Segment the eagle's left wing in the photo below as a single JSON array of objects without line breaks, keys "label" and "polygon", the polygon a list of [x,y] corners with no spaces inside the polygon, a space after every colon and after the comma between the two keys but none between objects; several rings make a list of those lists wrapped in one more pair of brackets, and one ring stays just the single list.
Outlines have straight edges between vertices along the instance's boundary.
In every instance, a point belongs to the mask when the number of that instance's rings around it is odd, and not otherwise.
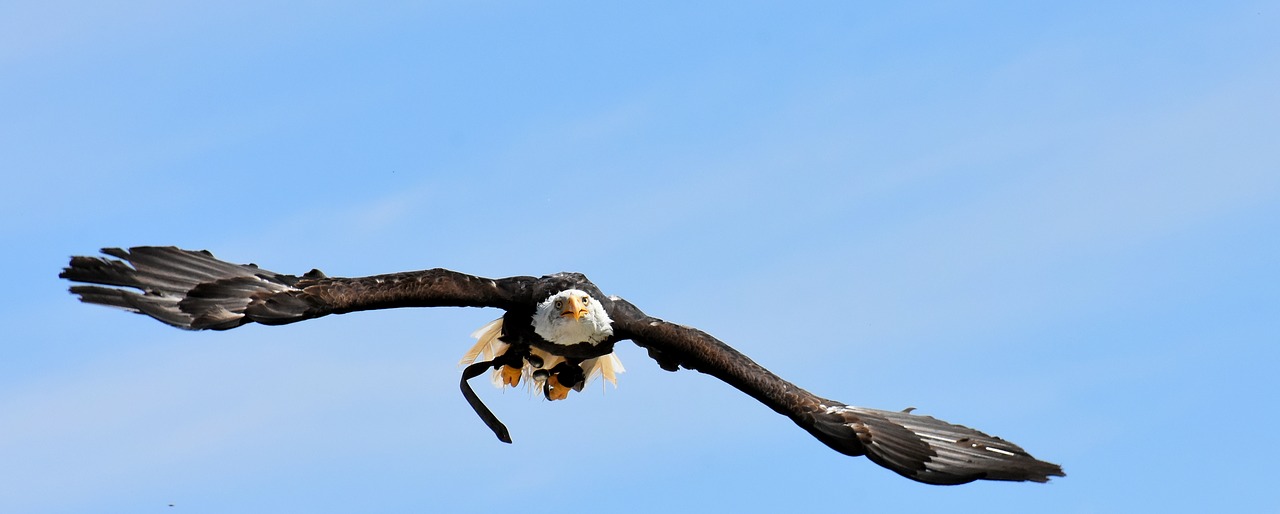
[{"label": "eagle's left wing", "polygon": [[[195,252],[171,247],[135,247],[128,250],[109,248],[102,253],[118,259],[74,257],[59,277],[94,285],[76,285],[70,289],[85,302],[116,307],[147,315],[179,328],[225,330],[253,322],[271,325],[285,324],[332,314],[384,308],[450,306],[493,307],[532,315],[532,304],[558,291],[576,287],[601,300],[613,321],[614,335],[604,345],[628,338],[647,349],[663,368],[673,371],[682,366],[718,377],[789,418],[833,449],[849,455],[866,455],[876,463],[914,480],[934,484],[958,484],[980,479],[1046,482],[1050,476],[1063,476],[1060,466],[1037,460],[1015,445],[969,428],[923,416],[855,407],[820,398],[780,378],[722,342],[701,331],[651,318],[624,300],[606,297],[581,274],[491,279],[438,269],[354,278],[330,278],[316,270],[298,277],[218,260],[206,251]],[[511,442],[504,428],[471,393],[467,399],[501,440]],[[464,372],[463,392],[470,393],[464,380],[489,363],[477,363]]]},{"label": "eagle's left wing", "polygon": [[1047,482],[1051,476],[1065,476],[1060,466],[1036,459],[1016,445],[973,429],[926,416],[850,406],[819,397],[775,375],[746,356],[704,332],[648,316],[627,301],[610,297],[609,309],[618,339],[631,339],[638,345],[647,349],[660,366],[670,371],[683,367],[717,377],[791,419],[826,445],[842,453],[854,456],[865,455],[876,463],[913,480],[936,485],[955,485],[982,479],[993,480]]}]

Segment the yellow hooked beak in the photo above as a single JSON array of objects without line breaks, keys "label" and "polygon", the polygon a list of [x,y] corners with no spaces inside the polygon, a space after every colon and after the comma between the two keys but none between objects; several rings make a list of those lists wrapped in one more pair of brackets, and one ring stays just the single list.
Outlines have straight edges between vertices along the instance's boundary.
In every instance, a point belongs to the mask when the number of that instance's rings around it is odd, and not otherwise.
[{"label": "yellow hooked beak", "polygon": [[585,304],[585,299],[580,299],[574,296],[569,296],[561,313],[561,317],[571,317],[575,320],[579,320],[588,313]]}]

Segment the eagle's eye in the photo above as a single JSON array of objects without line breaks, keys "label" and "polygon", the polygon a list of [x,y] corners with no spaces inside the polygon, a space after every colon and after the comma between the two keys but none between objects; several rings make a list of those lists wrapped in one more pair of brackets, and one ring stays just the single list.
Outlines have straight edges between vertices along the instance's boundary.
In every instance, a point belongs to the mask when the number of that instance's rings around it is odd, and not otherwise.
[{"label": "eagle's eye", "polygon": [[584,296],[581,300],[584,306],[589,302],[590,298],[591,297]]},{"label": "eagle's eye", "polygon": [[559,309],[563,308],[563,301],[561,300],[556,300],[554,303],[554,307],[555,309]]}]

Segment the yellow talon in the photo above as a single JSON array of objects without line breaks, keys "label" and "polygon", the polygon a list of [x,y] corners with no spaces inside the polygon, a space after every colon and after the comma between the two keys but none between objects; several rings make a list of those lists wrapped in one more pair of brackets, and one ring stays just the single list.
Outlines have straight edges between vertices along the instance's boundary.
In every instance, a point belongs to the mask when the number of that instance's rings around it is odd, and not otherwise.
[{"label": "yellow talon", "polygon": [[505,385],[513,387],[518,385],[520,381],[522,373],[522,369],[506,365],[504,365],[501,370],[502,381]]},{"label": "yellow talon", "polygon": [[570,388],[561,384],[555,374],[547,379],[548,389],[547,396],[550,401],[566,399],[569,393]]}]

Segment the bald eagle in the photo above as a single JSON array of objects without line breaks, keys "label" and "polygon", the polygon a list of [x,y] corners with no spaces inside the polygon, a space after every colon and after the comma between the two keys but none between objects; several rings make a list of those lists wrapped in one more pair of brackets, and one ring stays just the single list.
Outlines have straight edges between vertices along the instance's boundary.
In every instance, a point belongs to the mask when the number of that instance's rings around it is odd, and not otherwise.
[{"label": "bald eagle", "polygon": [[74,256],[59,277],[92,285],[73,285],[69,290],[84,302],[115,307],[147,315],[172,326],[193,330],[226,330],[250,323],[281,325],[328,315],[375,309],[446,306],[499,308],[504,315],[476,332],[477,343],[463,358],[461,388],[466,399],[501,441],[512,442],[507,429],[479,400],[466,381],[492,370],[494,383],[507,388],[526,382],[551,400],[563,399],[596,375],[613,382],[623,366],[612,353],[616,342],[630,340],[644,349],[665,370],[691,369],[716,377],[782,414],[838,453],[867,458],[907,478],[928,484],[953,485],[982,480],[1047,482],[1051,476],[1065,476],[1060,466],[1036,459],[1016,445],[973,429],[912,413],[858,407],[819,397],[777,376],[729,346],[700,330],[651,317],[624,299],[605,295],[581,273],[561,273],[539,277],[482,278],[440,268],[355,278],[328,277],[316,269],[300,276],[272,273],[253,264],[239,265],[218,260],[208,251],[190,251],[172,247],[137,247],[128,249],[108,248],[101,252],[114,258]]}]

